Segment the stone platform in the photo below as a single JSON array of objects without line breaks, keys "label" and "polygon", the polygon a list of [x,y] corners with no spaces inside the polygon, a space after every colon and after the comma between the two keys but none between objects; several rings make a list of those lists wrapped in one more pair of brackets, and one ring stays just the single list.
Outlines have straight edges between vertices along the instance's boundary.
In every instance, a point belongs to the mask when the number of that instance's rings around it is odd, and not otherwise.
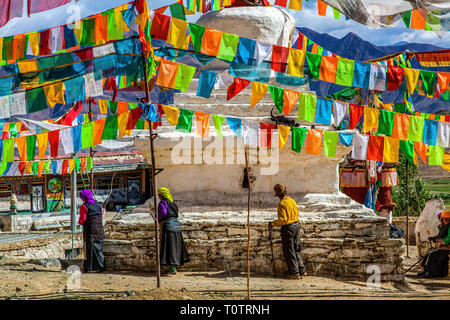
[{"label": "stone platform", "polygon": [[[402,271],[404,247],[404,239],[389,239],[389,226],[387,220],[376,215],[342,194],[308,194],[299,202],[301,230],[302,255],[309,274],[354,279],[366,279],[371,275],[366,272],[369,266],[378,265],[382,280],[403,281]],[[180,203],[182,213],[180,219],[186,244],[191,261],[179,270],[217,270],[246,272],[247,238],[247,210],[223,210],[209,206],[202,210],[198,207],[184,208]],[[132,270],[153,271],[155,267],[154,223],[148,213],[139,213],[124,216],[120,219],[111,221],[106,224],[107,236],[104,246],[104,252],[109,268],[120,270]],[[251,272],[259,274],[272,274],[271,252],[268,231],[267,222],[276,218],[276,208],[266,208],[251,210],[251,247],[250,252]],[[282,255],[280,234],[278,228],[274,228],[273,236],[274,244],[275,271],[278,275],[287,269]]]}]

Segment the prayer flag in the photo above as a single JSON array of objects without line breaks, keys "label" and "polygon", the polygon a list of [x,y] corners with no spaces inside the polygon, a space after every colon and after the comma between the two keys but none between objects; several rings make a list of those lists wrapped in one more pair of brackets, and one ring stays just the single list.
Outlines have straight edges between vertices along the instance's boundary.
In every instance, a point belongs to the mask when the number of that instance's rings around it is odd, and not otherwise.
[{"label": "prayer flag", "polygon": [[378,128],[379,109],[368,107],[364,107],[364,117],[363,130],[366,134],[367,133],[371,132],[373,129],[377,130]]},{"label": "prayer flag", "polygon": [[306,145],[306,154],[320,154],[323,132],[322,130],[309,129],[307,130]]},{"label": "prayer flag", "polygon": [[45,86],[43,87],[44,89],[48,104],[53,108],[57,103],[61,104],[65,104],[64,93],[64,82],[60,82],[54,84]]},{"label": "prayer flag", "polygon": [[386,162],[391,163],[400,161],[399,160],[399,154],[400,140],[390,137],[384,137],[383,158],[382,162]]},{"label": "prayer flag", "polygon": [[216,57],[217,56],[219,52],[222,35],[222,32],[214,29],[206,28],[203,37],[201,48],[201,53],[212,56]]},{"label": "prayer flag", "polygon": [[175,18],[172,17],[171,23],[168,35],[167,42],[168,43],[178,48],[183,46],[188,26],[188,22]]},{"label": "prayer flag", "polygon": [[312,94],[301,93],[299,101],[299,105],[298,120],[302,120],[310,122],[314,122],[316,109],[317,101],[317,96]]},{"label": "prayer flag", "polygon": [[383,134],[387,136],[391,136],[392,134],[393,129],[395,112],[394,112],[381,109],[379,110],[378,127],[378,134]]},{"label": "prayer flag", "polygon": [[403,80],[403,69],[404,68],[387,65],[387,87],[389,91],[393,91],[397,90],[400,86]]},{"label": "prayer flag", "polygon": [[449,148],[450,146],[450,124],[449,122],[445,122],[439,121],[438,127],[437,140],[437,145],[442,147]]},{"label": "prayer flag", "polygon": [[94,146],[98,145],[102,143],[102,138],[107,117],[102,119],[99,119],[95,121],[94,120],[93,139],[93,144]]},{"label": "prayer flag", "polygon": [[414,142],[414,148],[415,150],[422,160],[424,164],[427,164],[427,155],[428,145],[423,144],[420,142]]},{"label": "prayer flag", "polygon": [[199,112],[195,112],[196,124],[196,135],[203,138],[209,137],[209,114],[207,113]]},{"label": "prayer flag", "polygon": [[81,75],[81,77],[77,77],[67,80],[64,81],[65,90],[66,94],[66,98],[65,102],[68,104],[78,102],[78,101],[82,101],[86,99],[86,97],[84,85],[84,79]]},{"label": "prayer flag", "polygon": [[444,153],[444,149],[443,147],[435,146],[430,146],[429,149],[429,158],[428,164],[431,165],[438,165],[442,166],[443,164]]},{"label": "prayer flag", "polygon": [[60,139],[60,143],[62,144],[64,152],[64,154],[71,154],[74,152],[73,137],[71,128],[66,128],[68,129],[62,129],[61,128],[59,137]]},{"label": "prayer flag", "polygon": [[408,159],[410,163],[414,163],[414,143],[413,141],[399,140],[400,142],[400,152]]},{"label": "prayer flag", "polygon": [[273,130],[275,129],[275,125],[273,124],[268,123],[260,122],[260,129],[261,143],[260,141],[261,147],[264,147],[271,148],[272,134]]},{"label": "prayer flag", "polygon": [[338,127],[345,117],[347,113],[348,107],[349,109],[349,105],[348,103],[339,101],[333,100],[333,108],[334,122],[334,126]]},{"label": "prayer flag", "polygon": [[422,80],[422,84],[426,94],[432,96],[434,92],[434,86],[436,74],[436,72],[432,71],[424,70],[420,70],[420,76]]},{"label": "prayer flag", "polygon": [[328,157],[334,157],[336,156],[336,152],[338,139],[338,134],[340,133],[333,131],[325,131],[323,135],[324,143],[324,155]]},{"label": "prayer flag", "polygon": [[198,24],[189,23],[188,26],[191,38],[191,41],[196,52],[200,52],[201,50],[203,36],[206,28],[204,26],[196,25]]},{"label": "prayer flag", "polygon": [[209,70],[200,70],[200,74],[198,83],[197,92],[197,96],[208,98],[209,98],[213,88],[216,79],[217,73]]},{"label": "prayer flag", "polygon": [[280,150],[283,149],[283,148],[286,143],[288,139],[291,128],[290,126],[282,125],[277,125],[278,134],[279,142],[279,148]]},{"label": "prayer flag", "polygon": [[154,15],[151,25],[151,27],[150,31],[152,39],[156,39],[166,41],[168,37],[169,30],[171,19],[170,17],[156,12]]},{"label": "prayer flag", "polygon": [[409,68],[403,68],[404,72],[404,75],[407,87],[408,93],[411,94],[413,93],[417,85],[419,77],[420,71],[421,70]]},{"label": "prayer flag", "polygon": [[293,48],[289,48],[288,63],[287,69],[287,73],[293,76],[300,77],[304,77],[304,71],[305,55],[305,51],[299,50]]},{"label": "prayer flag", "polygon": [[291,147],[294,152],[300,153],[301,150],[305,139],[307,134],[307,129],[305,128],[295,127],[291,127],[292,133],[292,140],[291,138],[292,145]]},{"label": "prayer flag", "polygon": [[220,45],[219,51],[217,57],[217,58],[228,61],[232,61],[235,57],[239,41],[239,36],[233,34],[225,33],[225,31],[222,35]]},{"label": "prayer flag", "polygon": [[385,91],[386,87],[386,66],[373,63],[371,65],[369,83],[369,90]]},{"label": "prayer flag", "polygon": [[251,108],[253,108],[266,94],[268,89],[268,85],[263,83],[252,81],[251,86],[250,109]]},{"label": "prayer flag", "polygon": [[94,122],[88,122],[90,123],[86,123],[81,126],[82,127],[81,132],[81,136],[82,148],[88,148],[93,147],[93,136]]},{"label": "prayer flag", "polygon": [[58,156],[59,142],[59,138],[60,130],[54,130],[56,131],[52,131],[48,132],[48,141],[50,145],[51,157],[56,157]]},{"label": "prayer flag", "polygon": [[[436,74],[438,82],[439,93],[444,93],[448,88],[450,80],[450,72],[436,72]],[[19,68],[20,70],[20,67]]]},{"label": "prayer flag", "polygon": [[320,55],[309,52],[306,52],[306,61],[307,59],[309,69],[312,75],[313,79],[318,79],[319,77],[321,62],[322,56]]},{"label": "prayer flag", "polygon": [[438,125],[439,121],[432,120],[428,119],[425,119],[424,122],[423,139],[423,143],[431,146],[435,146],[437,142],[437,137]]},{"label": "prayer flag", "polygon": [[15,140],[17,147],[20,159],[20,160],[25,161],[27,160],[27,147],[26,143],[27,141],[26,136],[21,136],[23,137],[19,137],[15,138]]},{"label": "prayer flag", "polygon": [[179,113],[179,109],[175,107],[164,105],[162,105],[163,110],[169,122],[172,126],[174,126],[178,124]]},{"label": "prayer flag", "polygon": [[332,111],[333,101],[328,99],[318,98],[317,99],[317,105],[315,118],[314,122],[327,125],[330,125],[331,121],[331,117]]},{"label": "prayer flag", "polygon": [[371,64],[362,62],[355,61],[354,70],[353,87],[363,88],[367,89],[369,88],[369,84],[371,69]]},{"label": "prayer flag", "polygon": [[348,146],[352,145],[353,137],[354,134],[353,133],[343,132],[339,132],[339,142],[346,146]]},{"label": "prayer flag", "polygon": [[38,88],[31,89],[26,91],[27,111],[29,113],[31,113],[43,110],[47,108],[47,101],[45,93],[43,88],[41,87],[36,87]]},{"label": "prayer flag", "polygon": [[350,87],[352,86],[354,74],[355,65],[355,61],[343,58],[339,58],[337,65],[336,78],[335,83],[339,85]]},{"label": "prayer flag", "polygon": [[229,100],[239,93],[240,92],[247,87],[250,82],[250,81],[244,79],[238,78],[234,78],[234,82],[228,87],[227,94],[227,100]]},{"label": "prayer flag", "polygon": [[396,112],[394,116],[394,121],[392,133],[392,137],[401,140],[408,140],[408,135],[410,120],[410,116],[406,114],[398,113]]},{"label": "prayer flag", "polygon": [[36,135],[31,135],[26,137],[27,160],[34,160],[35,155],[36,143],[36,139],[37,141]]},{"label": "prayer flag", "polygon": [[103,132],[101,138],[103,140],[115,140],[117,139],[118,129],[118,115],[114,115],[106,118],[106,121],[104,125]]},{"label": "prayer flag", "polygon": [[272,44],[264,43],[258,41],[256,42],[255,57],[255,65],[259,67],[260,63],[264,61],[269,55],[272,51],[273,47]]},{"label": "prayer flag", "polygon": [[38,148],[38,157],[42,160],[45,156],[47,148],[48,138],[48,133],[39,133],[41,134],[37,134],[36,137]]},{"label": "prayer flag", "polygon": [[418,142],[422,142],[423,140],[424,118],[416,116],[412,116],[410,117],[408,133],[408,138],[407,140]]},{"label": "prayer flag", "polygon": [[282,113],[282,111],[284,103],[284,89],[279,87],[275,87],[270,85],[269,84],[268,89],[271,95],[275,105],[279,113]]},{"label": "prayer flag", "polygon": [[214,125],[216,132],[218,140],[219,139],[221,139],[223,135],[222,132],[222,128],[225,118],[224,116],[216,115],[213,114],[212,116]]},{"label": "prayer flag", "polygon": [[301,11],[299,10],[302,10],[302,0],[289,0],[289,9]]},{"label": "prayer flag", "polygon": [[227,123],[231,130],[240,138],[242,138],[242,120],[238,118],[226,117]]},{"label": "prayer flag", "polygon": [[254,55],[255,55],[256,42],[255,40],[243,37],[240,37],[235,58],[235,62],[248,65],[252,65]]},{"label": "prayer flag", "polygon": [[282,110],[285,115],[288,116],[294,106],[299,99],[300,93],[300,92],[284,89],[284,101],[283,110]]},{"label": "prayer flag", "polygon": [[335,83],[336,79],[336,75],[338,62],[338,58],[334,57],[322,56],[320,68],[319,79],[320,80],[328,82]]},{"label": "prayer flag", "polygon": [[129,129],[127,128],[128,120],[130,115],[130,111],[128,111],[126,112],[120,113],[118,116],[118,138],[121,138],[126,135],[130,135],[131,133]]},{"label": "prayer flag", "polygon": [[158,76],[156,81],[156,85],[168,88],[174,88],[178,72],[179,66],[182,65],[168,60],[162,59],[161,59]]},{"label": "prayer flag", "polygon": [[177,74],[176,76],[174,88],[184,92],[188,90],[189,87],[193,77],[196,71],[196,68],[188,65],[183,64],[179,64]]},{"label": "prayer flag", "polygon": [[259,122],[244,120],[243,123],[243,139],[244,145],[257,146],[258,146],[259,136],[260,123]]},{"label": "prayer flag", "polygon": [[356,133],[354,136],[353,141],[353,145],[351,158],[357,160],[366,160],[368,152],[369,136],[363,135]]},{"label": "prayer flag", "polygon": [[350,105],[349,111],[350,109],[350,114],[349,129],[353,130],[354,129],[355,129],[362,116],[364,111],[364,107],[359,105],[352,104],[348,104]]},{"label": "prayer flag", "polygon": [[289,53],[289,48],[276,45],[273,45],[272,54],[271,69],[278,72],[285,73],[287,65]]},{"label": "prayer flag", "polygon": [[176,130],[183,132],[190,133],[192,130],[192,120],[194,113],[194,111],[189,110],[182,108],[180,108],[180,112],[178,122],[176,128]]}]

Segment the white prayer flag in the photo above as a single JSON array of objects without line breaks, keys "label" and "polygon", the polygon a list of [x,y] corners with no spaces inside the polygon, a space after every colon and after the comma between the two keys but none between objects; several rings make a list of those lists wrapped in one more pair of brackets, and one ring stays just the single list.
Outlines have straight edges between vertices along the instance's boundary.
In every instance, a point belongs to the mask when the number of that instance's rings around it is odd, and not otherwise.
[{"label": "white prayer flag", "polygon": [[63,145],[63,149],[65,154],[71,154],[74,152],[73,143],[72,130],[73,129],[70,128],[66,129],[60,130],[60,136],[59,134],[60,139],[60,143]]},{"label": "white prayer flag", "polygon": [[450,124],[449,122],[445,122],[439,121],[438,127],[437,140],[437,146],[443,147],[446,148],[450,148]]},{"label": "white prayer flag", "polygon": [[386,85],[386,66],[376,64],[372,63],[371,66],[369,82],[369,90],[385,91]]},{"label": "white prayer flag", "polygon": [[343,120],[347,112],[349,105],[347,102],[335,101],[334,99],[333,104],[334,124],[337,128]]},{"label": "white prayer flag", "polygon": [[352,154],[351,158],[357,160],[365,160],[367,159],[368,147],[369,136],[363,135],[356,133],[353,138],[353,143]]},{"label": "white prayer flag", "polygon": [[5,118],[10,118],[10,113],[9,100],[9,96],[3,96],[1,97],[0,98],[0,118],[4,119]]},{"label": "white prayer flag", "polygon": [[93,50],[93,56],[96,57],[101,57],[106,55],[115,53],[115,50],[112,42],[108,44],[97,47],[94,47]]},{"label": "white prayer flag", "polygon": [[269,54],[271,54],[273,46],[274,45],[270,44],[262,43],[258,41],[256,42],[256,46],[255,55],[256,65],[258,65],[267,58]]},{"label": "white prayer flag", "polygon": [[27,107],[26,103],[26,99],[25,92],[18,92],[20,93],[11,94],[9,97],[9,106],[10,114],[11,116],[16,115],[22,115],[26,114],[26,107]]},{"label": "white prayer flag", "polygon": [[218,89],[227,88],[234,82],[234,78],[230,76],[218,73],[216,79],[214,86],[214,89]]},{"label": "white prayer flag", "polygon": [[102,79],[100,79],[96,81],[94,77],[93,73],[88,73],[83,76],[84,80],[86,96],[89,97],[95,97],[103,95],[103,90]]},{"label": "white prayer flag", "polygon": [[259,134],[260,124],[259,122],[244,120],[243,123],[243,140],[245,145],[247,145],[258,146],[259,140]]}]

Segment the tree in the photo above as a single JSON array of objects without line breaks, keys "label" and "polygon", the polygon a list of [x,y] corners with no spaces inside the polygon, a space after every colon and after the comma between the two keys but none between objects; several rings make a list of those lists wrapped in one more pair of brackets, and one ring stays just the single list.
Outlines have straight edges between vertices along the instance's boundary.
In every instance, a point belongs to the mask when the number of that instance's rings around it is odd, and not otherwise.
[{"label": "tree", "polygon": [[[425,205],[426,201],[433,197],[425,182],[419,177],[417,168],[413,163],[409,163],[409,215],[414,216],[419,216]],[[393,202],[397,204],[393,212],[393,216],[402,216],[406,215],[406,164],[408,160],[404,155],[400,153],[400,164],[397,168],[397,172],[399,181],[399,185],[392,188],[392,194]]]}]

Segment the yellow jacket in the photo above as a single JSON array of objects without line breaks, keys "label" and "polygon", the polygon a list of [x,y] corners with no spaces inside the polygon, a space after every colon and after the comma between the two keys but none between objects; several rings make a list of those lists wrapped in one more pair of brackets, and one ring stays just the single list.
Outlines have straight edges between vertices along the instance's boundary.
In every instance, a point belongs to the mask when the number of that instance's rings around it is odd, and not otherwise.
[{"label": "yellow jacket", "polygon": [[278,219],[274,221],[272,221],[272,226],[279,226],[288,225],[299,221],[299,212],[298,207],[295,201],[291,198],[287,196],[286,196],[281,199],[281,200],[278,207]]}]

